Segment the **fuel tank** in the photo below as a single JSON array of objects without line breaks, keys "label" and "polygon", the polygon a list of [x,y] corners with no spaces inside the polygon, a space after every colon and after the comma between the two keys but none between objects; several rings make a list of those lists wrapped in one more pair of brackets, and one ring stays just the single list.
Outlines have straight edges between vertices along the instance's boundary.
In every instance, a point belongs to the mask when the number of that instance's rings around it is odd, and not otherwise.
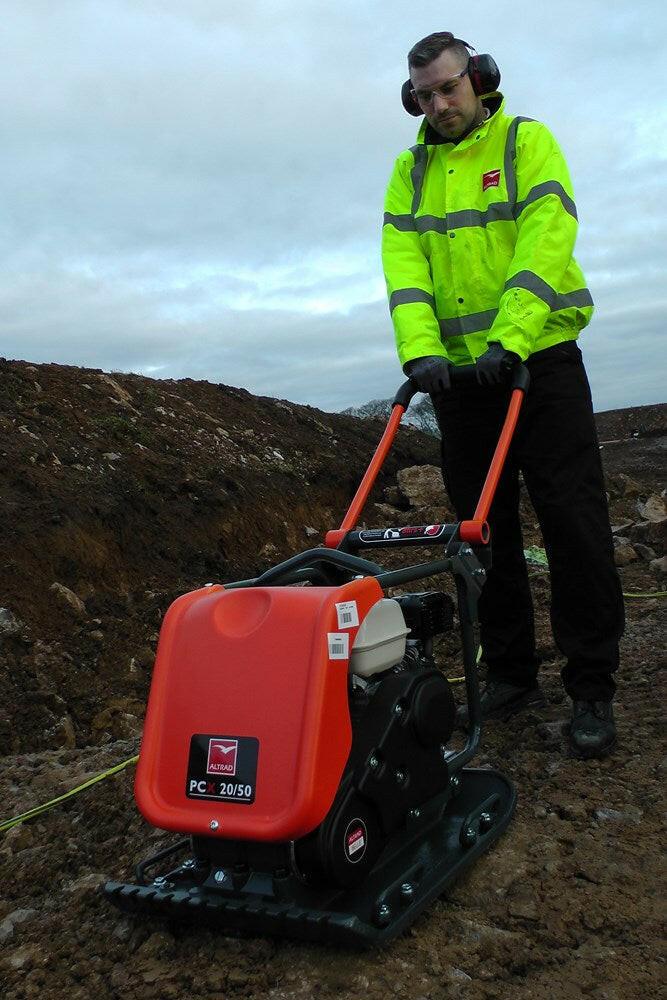
[{"label": "fuel tank", "polygon": [[348,674],[350,657],[357,633],[370,609],[385,596],[375,578],[364,577],[337,587],[276,587],[225,589],[217,584],[179,597],[167,611],[160,634],[135,783],[135,797],[141,813],[153,826],[190,834],[259,841],[284,841],[302,837],[322,822],[334,799],[349,755],[352,741],[348,699]]}]

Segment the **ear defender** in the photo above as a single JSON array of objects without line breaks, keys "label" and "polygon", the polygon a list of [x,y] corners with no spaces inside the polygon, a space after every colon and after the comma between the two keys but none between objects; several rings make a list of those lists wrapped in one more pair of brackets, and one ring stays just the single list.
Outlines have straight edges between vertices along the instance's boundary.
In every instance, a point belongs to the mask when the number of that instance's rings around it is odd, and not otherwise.
[{"label": "ear defender", "polygon": [[[475,54],[470,56],[467,69],[474,93],[478,96],[483,96],[497,91],[501,80],[501,75],[498,67],[493,57],[488,54]],[[411,115],[416,117],[424,114],[415,96],[410,78],[403,83],[401,91],[401,98],[404,109]]]},{"label": "ear defender", "polygon": [[422,116],[423,113],[414,93],[411,80],[409,79],[403,83],[401,91],[401,98],[404,109],[413,116]]},{"label": "ear defender", "polygon": [[488,54],[475,54],[470,56],[468,67],[468,74],[471,80],[474,92],[478,96],[483,96],[497,91],[500,83],[501,75],[498,67],[493,57]]}]

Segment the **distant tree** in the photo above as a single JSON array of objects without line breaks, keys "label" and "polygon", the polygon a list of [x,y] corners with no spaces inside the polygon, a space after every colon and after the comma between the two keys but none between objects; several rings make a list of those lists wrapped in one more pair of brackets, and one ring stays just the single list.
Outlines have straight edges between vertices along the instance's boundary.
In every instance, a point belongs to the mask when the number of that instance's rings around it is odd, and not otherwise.
[{"label": "distant tree", "polygon": [[411,405],[406,415],[408,422],[412,424],[424,432],[435,436],[439,436],[439,431],[434,410],[429,395],[424,395],[421,399]]},{"label": "distant tree", "polygon": [[378,418],[387,419],[390,414],[392,401],[389,399],[376,399],[368,402],[358,407],[351,407],[344,410],[343,413],[363,418]]},{"label": "distant tree", "polygon": [[[429,395],[423,395],[411,404],[403,419],[405,423],[415,427],[425,433],[439,437],[439,431],[432,404]],[[345,409],[343,413],[355,416],[363,419],[378,418],[387,420],[390,414],[392,406],[392,399],[376,399],[368,402],[358,407],[352,407]]]}]

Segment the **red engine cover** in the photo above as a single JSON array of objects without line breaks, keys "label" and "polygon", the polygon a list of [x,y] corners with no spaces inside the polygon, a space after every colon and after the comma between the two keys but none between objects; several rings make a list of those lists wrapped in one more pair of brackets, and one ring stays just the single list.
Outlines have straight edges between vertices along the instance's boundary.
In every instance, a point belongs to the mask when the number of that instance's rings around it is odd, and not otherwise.
[{"label": "red engine cover", "polygon": [[135,795],[140,811],[154,826],[191,834],[268,841],[294,840],[315,828],[327,814],[339,785],[352,743],[347,688],[349,655],[360,623],[384,593],[375,579],[363,578],[338,587],[248,588],[226,591],[219,585],[179,597],[166,613],[159,641],[135,785]]}]

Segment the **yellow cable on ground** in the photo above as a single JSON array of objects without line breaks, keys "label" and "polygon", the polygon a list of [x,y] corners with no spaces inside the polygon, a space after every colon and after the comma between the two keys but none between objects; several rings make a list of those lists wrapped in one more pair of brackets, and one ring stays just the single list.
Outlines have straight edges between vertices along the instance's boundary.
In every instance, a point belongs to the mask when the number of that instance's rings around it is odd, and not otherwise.
[{"label": "yellow cable on ground", "polygon": [[[447,678],[448,682],[453,684],[457,683],[461,683],[465,681],[465,676],[460,677],[452,678]],[[482,656],[482,649],[481,644],[478,648],[476,659],[476,663],[479,664]]]},{"label": "yellow cable on ground", "polygon": [[62,795],[55,798],[22,814],[0,823],[0,833],[4,833],[13,827],[44,812],[104,779],[117,773],[138,761],[139,756],[137,755],[123,762],[92,778]]}]

